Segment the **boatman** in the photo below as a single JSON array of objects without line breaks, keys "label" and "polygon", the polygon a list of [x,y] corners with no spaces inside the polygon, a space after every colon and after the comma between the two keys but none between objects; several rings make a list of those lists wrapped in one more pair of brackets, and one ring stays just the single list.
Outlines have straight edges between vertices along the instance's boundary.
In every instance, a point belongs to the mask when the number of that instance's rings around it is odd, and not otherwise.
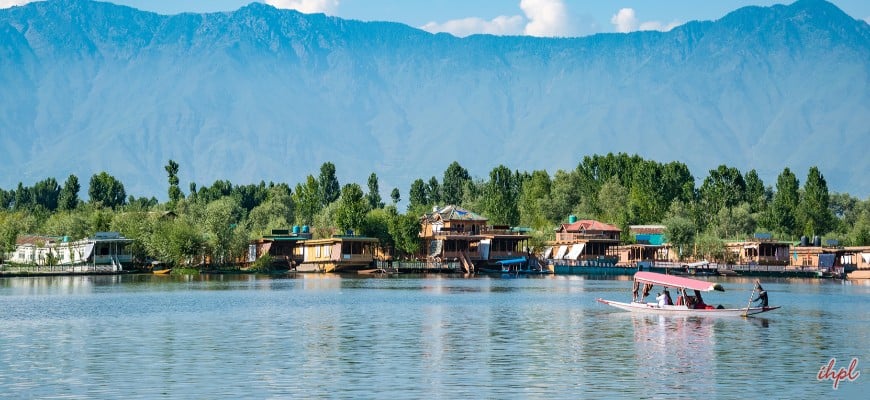
[{"label": "boatman", "polygon": [[768,307],[768,296],[767,292],[763,289],[759,282],[757,280],[756,285],[756,290],[758,290],[758,294],[756,298],[752,300],[754,301],[752,302],[759,302],[761,307],[764,308]]}]

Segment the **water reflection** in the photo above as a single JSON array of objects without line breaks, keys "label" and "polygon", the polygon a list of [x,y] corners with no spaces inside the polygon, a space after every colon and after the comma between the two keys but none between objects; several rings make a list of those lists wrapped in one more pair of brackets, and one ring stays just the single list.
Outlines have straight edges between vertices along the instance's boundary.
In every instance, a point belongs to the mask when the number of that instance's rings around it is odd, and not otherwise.
[{"label": "water reflection", "polygon": [[714,352],[715,342],[714,328],[715,320],[703,317],[644,315],[631,314],[634,337],[635,351],[638,373],[641,380],[649,383],[645,389],[648,395],[660,396],[672,394],[676,391],[694,393],[715,394],[712,383],[716,378],[710,374],[715,372],[714,364],[715,360]]},{"label": "water reflection", "polygon": [[[817,369],[829,360],[870,359],[870,313],[867,308],[868,287],[839,284],[764,283],[786,311],[749,319],[646,316],[617,311],[594,302],[597,297],[631,296],[626,281],[548,277],[543,279],[453,278],[441,275],[422,275],[383,279],[345,275],[290,274],[283,276],[175,276],[65,277],[0,279],[0,384],[11,398],[77,397],[116,398],[547,398],[683,398],[706,397],[747,398],[759,394],[780,398],[818,398],[855,395],[862,382],[845,384],[833,394],[829,382],[816,382]],[[748,292],[725,292],[725,303],[746,303]],[[751,291],[752,279],[731,286],[746,285]]]}]

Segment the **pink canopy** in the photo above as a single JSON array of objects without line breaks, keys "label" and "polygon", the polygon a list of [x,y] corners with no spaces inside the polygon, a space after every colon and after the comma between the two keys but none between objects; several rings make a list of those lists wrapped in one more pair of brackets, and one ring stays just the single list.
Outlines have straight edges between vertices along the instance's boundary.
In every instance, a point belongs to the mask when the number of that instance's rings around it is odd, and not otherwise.
[{"label": "pink canopy", "polygon": [[668,287],[683,288],[701,291],[713,291],[711,290],[725,291],[720,284],[677,276],[642,271],[635,274],[634,279],[639,282]]}]

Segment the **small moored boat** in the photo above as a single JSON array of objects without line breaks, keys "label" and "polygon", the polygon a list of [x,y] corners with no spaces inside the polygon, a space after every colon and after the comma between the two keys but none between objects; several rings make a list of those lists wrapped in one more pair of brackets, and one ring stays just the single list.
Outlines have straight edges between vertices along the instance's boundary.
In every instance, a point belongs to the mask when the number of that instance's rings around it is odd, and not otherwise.
[{"label": "small moored boat", "polygon": [[[607,300],[599,298],[598,302],[624,310],[634,312],[668,315],[726,316],[747,316],[770,311],[780,308],[780,306],[769,307],[766,303],[766,292],[762,305],[758,307],[751,306],[756,290],[763,291],[758,283],[750,298],[750,304],[743,308],[725,308],[721,305],[717,307],[705,304],[700,292],[725,291],[720,284],[678,276],[643,271],[635,273],[633,291],[633,300],[629,303]],[[661,286],[665,289],[659,296],[656,302],[648,302],[644,301],[654,286]],[[667,288],[677,289],[679,295],[675,303],[671,298]],[[695,295],[688,295],[687,290],[693,291]]]}]

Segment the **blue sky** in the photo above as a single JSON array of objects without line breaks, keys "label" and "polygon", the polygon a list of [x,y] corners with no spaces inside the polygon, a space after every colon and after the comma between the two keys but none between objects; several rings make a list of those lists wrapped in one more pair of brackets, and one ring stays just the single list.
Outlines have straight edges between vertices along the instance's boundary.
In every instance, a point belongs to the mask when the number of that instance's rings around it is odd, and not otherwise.
[{"label": "blue sky", "polygon": [[[789,4],[793,1],[743,0],[259,0],[281,8],[291,8],[306,12],[322,12],[347,19],[395,21],[432,31],[445,31],[460,36],[476,33],[509,34],[522,34],[538,36],[580,36],[600,32],[624,32],[636,30],[665,30],[691,20],[715,20],[740,7],[750,5],[766,6],[779,3]],[[172,14],[184,12],[207,12],[235,10],[255,0],[111,0],[111,2],[163,14]],[[832,2],[854,18],[870,21],[870,0],[833,0]],[[32,0],[0,0],[0,8],[25,3]]]}]

